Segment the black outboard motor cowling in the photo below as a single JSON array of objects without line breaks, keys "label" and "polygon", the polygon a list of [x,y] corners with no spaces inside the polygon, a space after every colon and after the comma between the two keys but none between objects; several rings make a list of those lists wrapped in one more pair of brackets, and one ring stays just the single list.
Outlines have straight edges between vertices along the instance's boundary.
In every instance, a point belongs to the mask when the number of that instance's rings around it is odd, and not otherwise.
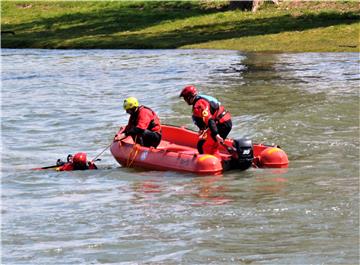
[{"label": "black outboard motor cowling", "polygon": [[252,141],[249,139],[237,139],[233,141],[233,145],[235,148],[237,153],[237,157],[233,159],[232,163],[234,168],[242,170],[245,170],[251,167],[254,155],[253,156],[253,152]]}]

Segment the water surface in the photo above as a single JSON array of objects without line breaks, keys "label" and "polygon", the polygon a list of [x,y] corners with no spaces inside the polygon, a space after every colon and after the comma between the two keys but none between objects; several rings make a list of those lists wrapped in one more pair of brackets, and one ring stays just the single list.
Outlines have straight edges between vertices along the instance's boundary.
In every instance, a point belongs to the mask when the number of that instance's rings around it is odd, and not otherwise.
[{"label": "water surface", "polygon": [[[359,57],[357,53],[260,54],[229,51],[181,50],[20,50],[2,49],[2,56],[2,249],[2,264],[359,264]],[[136,96],[142,104],[152,107],[159,115],[163,123],[187,126],[194,129],[190,117],[191,110],[178,96],[183,86],[194,83],[202,92],[216,97],[232,112],[234,126],[229,137],[250,137],[254,142],[277,143],[289,154],[290,166],[287,171],[252,169],[245,172],[230,171],[221,176],[198,177],[191,174],[149,171],[121,168],[107,150],[101,157],[98,171],[74,172],[32,171],[33,167],[51,165],[59,158],[65,159],[67,154],[83,151],[93,158],[109,144],[120,125],[126,124],[128,117],[121,108],[124,97]]]}]

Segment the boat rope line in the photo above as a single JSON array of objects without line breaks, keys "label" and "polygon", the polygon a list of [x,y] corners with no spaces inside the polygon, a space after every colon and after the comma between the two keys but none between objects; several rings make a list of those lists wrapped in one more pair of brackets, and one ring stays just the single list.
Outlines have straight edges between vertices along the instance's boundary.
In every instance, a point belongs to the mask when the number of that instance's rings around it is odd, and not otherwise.
[{"label": "boat rope line", "polygon": [[130,159],[128,159],[127,167],[131,168],[130,167],[133,165],[133,161],[134,162],[139,150],[137,147],[135,150],[135,152],[131,152],[129,155],[129,158],[131,157],[132,153],[134,154],[132,160],[131,158],[131,162]]},{"label": "boat rope line", "polygon": [[[126,167],[131,167],[133,163],[134,162],[139,150],[139,148],[138,148],[136,143],[137,137],[137,135],[136,137],[135,135],[134,144],[131,151],[130,152],[127,160]],[[130,157],[133,156],[132,158]]]},{"label": "boat rope line", "polygon": [[90,161],[93,162],[101,155],[111,146],[113,142],[112,142],[107,146],[105,146],[107,147],[94,158]]}]

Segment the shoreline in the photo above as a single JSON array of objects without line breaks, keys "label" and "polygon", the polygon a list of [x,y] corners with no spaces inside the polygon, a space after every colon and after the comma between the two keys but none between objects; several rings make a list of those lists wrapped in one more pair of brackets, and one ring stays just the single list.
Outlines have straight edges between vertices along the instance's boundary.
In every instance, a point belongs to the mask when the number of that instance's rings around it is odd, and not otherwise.
[{"label": "shoreline", "polygon": [[304,53],[308,54],[315,53],[313,54],[320,53],[325,53],[323,54],[330,53],[328,54],[337,53],[360,53],[359,51],[247,51],[231,49],[201,48],[178,48],[174,49],[170,48],[150,48],[146,49],[128,48],[26,48],[28,47],[20,48],[2,48],[0,49],[13,50],[37,50],[42,51],[40,50],[59,51],[74,51],[79,50],[77,51],[85,50],[83,51],[94,50],[100,50],[98,51],[107,50],[126,50],[133,51],[131,50],[150,51],[157,51],[155,50],[164,51],[182,51],[180,50],[187,51],[225,51],[245,53],[270,54],[280,54],[284,53],[291,54],[299,54]]},{"label": "shoreline", "polygon": [[6,1],[2,3],[2,18],[1,25],[3,30],[15,34],[2,34],[1,44],[3,48],[79,49],[210,49],[233,50],[244,52],[261,52],[272,53],[293,52],[297,53],[306,52],[360,52],[359,34],[360,30],[360,6],[354,2],[298,2],[294,3],[282,2],[277,6],[267,3],[254,13],[246,11],[209,9],[196,6],[196,2],[186,2],[189,6],[184,7],[182,2],[121,2],[63,2],[53,1],[35,2],[29,1],[24,3]]}]

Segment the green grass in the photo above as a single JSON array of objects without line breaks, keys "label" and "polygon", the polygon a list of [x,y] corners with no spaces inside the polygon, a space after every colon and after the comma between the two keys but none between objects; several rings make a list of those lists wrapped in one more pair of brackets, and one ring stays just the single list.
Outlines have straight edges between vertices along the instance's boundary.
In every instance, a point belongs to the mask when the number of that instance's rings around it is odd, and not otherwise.
[{"label": "green grass", "polygon": [[54,1],[1,1],[1,20],[2,30],[15,31],[16,35],[2,34],[1,44],[3,48],[144,48],[193,48],[230,49],[246,51],[293,52],[315,52],[324,51],[335,52],[342,51],[359,52],[360,8],[358,2],[285,2],[278,6],[266,4],[255,13],[238,10],[227,10],[227,2],[201,2],[129,1],[66,2]]}]

